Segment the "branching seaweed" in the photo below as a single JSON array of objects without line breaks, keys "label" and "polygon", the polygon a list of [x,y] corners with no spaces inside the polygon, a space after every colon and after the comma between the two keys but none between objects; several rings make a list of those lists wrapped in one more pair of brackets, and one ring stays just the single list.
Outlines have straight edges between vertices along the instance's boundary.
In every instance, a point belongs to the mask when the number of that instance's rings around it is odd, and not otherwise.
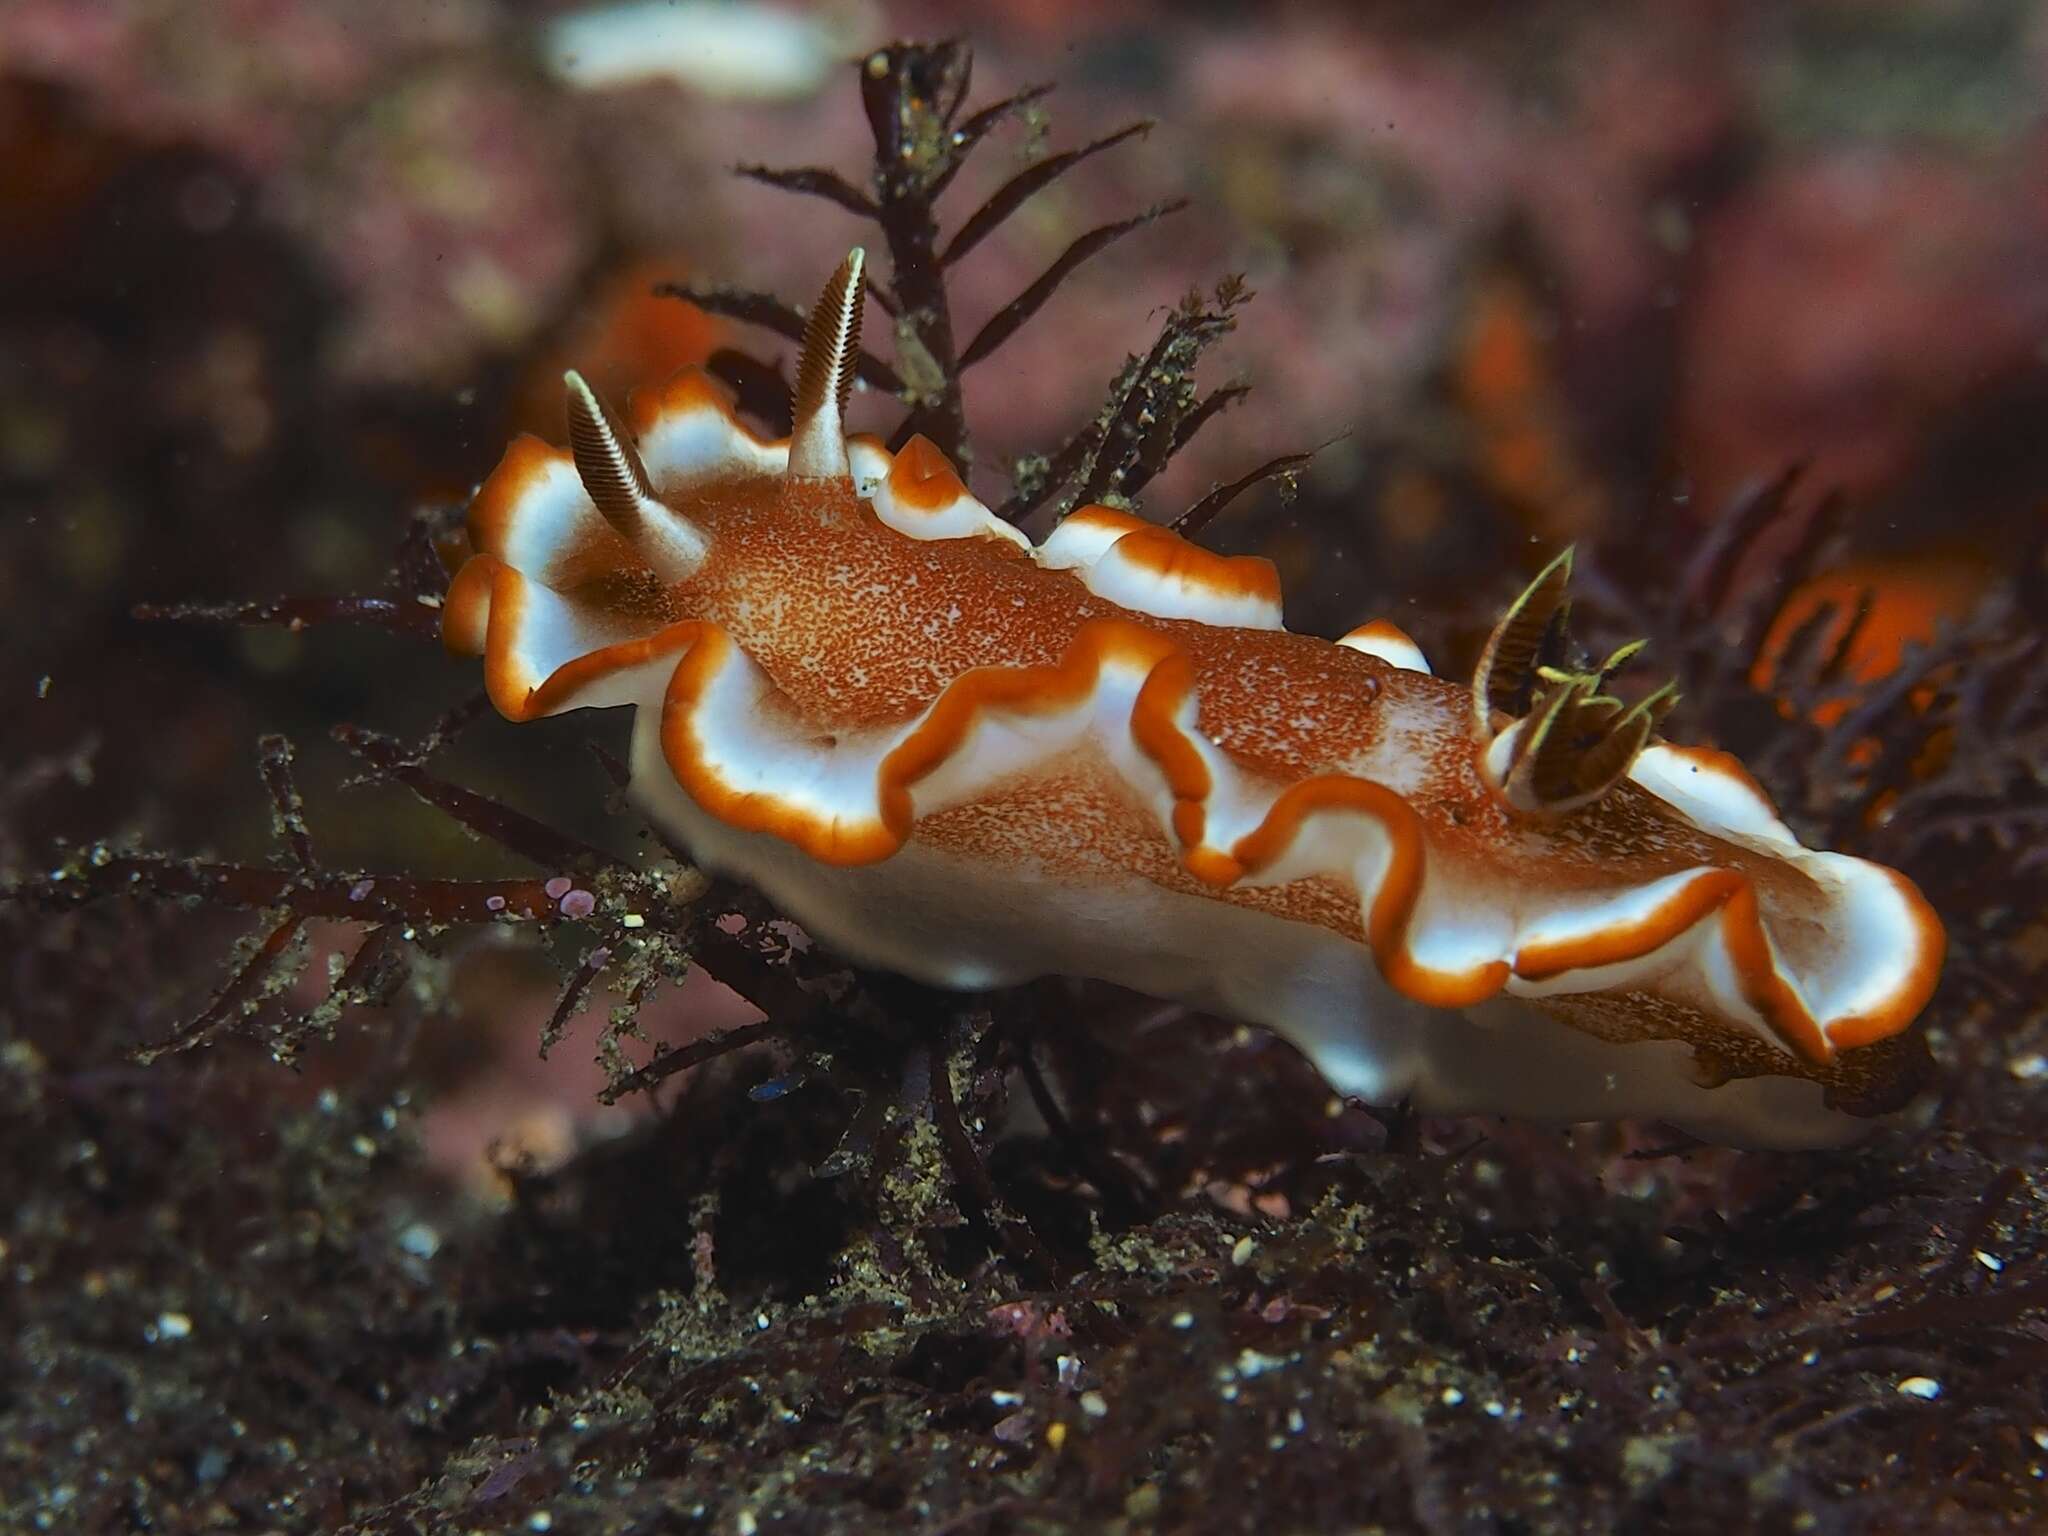
[{"label": "branching seaweed", "polygon": [[[1175,199],[1079,234],[1042,274],[982,322],[964,346],[957,343],[947,274],[1036,195],[1095,156],[1148,132],[1150,122],[1135,122],[1075,149],[1050,155],[1007,179],[945,239],[936,204],[972,153],[992,131],[1034,109],[1052,87],[1031,87],[962,118],[972,72],[972,52],[962,43],[934,45],[894,44],[870,54],[861,67],[862,98],[876,148],[869,193],[829,169],[742,166],[738,174],[786,192],[821,198],[876,224],[889,251],[891,280],[869,279],[869,296],[894,321],[897,366],[864,351],[858,377],[902,400],[907,413],[889,437],[892,450],[921,433],[957,464],[970,467],[976,459],[963,407],[962,377],[1035,317],[1079,267],[1121,239],[1187,207]],[[1203,351],[1234,325],[1231,313],[1251,294],[1233,279],[1219,286],[1212,302],[1192,294],[1172,312],[1146,357],[1128,359],[1102,412],[1054,453],[1015,465],[1015,490],[999,511],[1016,522],[1056,497],[1061,512],[1088,501],[1132,497],[1217,413],[1245,395],[1242,383],[1198,395],[1191,374]],[[757,290],[718,285],[666,284],[659,291],[800,343],[807,317],[795,305]],[[713,362],[747,408],[780,431],[787,417],[777,369],[741,353],[727,352]],[[1302,457],[1291,456],[1255,470],[1199,510],[1198,527],[1244,488],[1299,467]]]}]

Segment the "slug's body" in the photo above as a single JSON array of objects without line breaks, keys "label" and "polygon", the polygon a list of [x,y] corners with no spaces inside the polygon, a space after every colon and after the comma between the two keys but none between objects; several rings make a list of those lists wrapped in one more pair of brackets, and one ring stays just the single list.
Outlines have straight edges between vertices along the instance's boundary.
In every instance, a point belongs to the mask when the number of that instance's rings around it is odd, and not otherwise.
[{"label": "slug's body", "polygon": [[[521,439],[480,492],[471,514],[472,557],[451,588],[444,631],[453,648],[483,653],[493,702],[515,720],[587,705],[635,704],[633,793],[708,866],[757,883],[788,913],[846,956],[944,985],[987,988],[1050,972],[1092,975],[1266,1025],[1296,1042],[1343,1092],[1438,1112],[1500,1111],[1563,1120],[1654,1115],[1715,1139],[1779,1146],[1841,1141],[1903,1098],[1920,1045],[1904,1031],[1934,985],[1941,931],[1907,881],[1866,862],[1802,849],[1729,759],[1648,742],[1655,712],[1621,710],[1595,683],[1542,668],[1536,642],[1563,590],[1503,624],[1475,692],[1430,676],[1405,636],[1373,624],[1336,644],[1283,631],[1271,566],[1215,556],[1119,511],[1082,508],[1036,549],[972,498],[937,450],[916,438],[895,455],[841,430],[861,292],[854,258],[815,310],[788,443],[752,437],[705,378],[686,373],[619,423],[571,376],[572,455]],[[1521,684],[1536,690],[1524,716],[1502,711]]]}]

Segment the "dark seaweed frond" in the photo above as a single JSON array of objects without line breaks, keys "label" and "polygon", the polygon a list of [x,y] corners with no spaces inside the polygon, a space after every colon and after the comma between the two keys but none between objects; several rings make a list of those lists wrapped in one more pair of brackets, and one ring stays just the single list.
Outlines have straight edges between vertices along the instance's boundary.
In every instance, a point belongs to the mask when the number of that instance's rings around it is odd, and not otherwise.
[{"label": "dark seaweed frond", "polygon": [[[1122,238],[1186,207],[1185,199],[1167,201],[1078,235],[1042,274],[986,318],[963,346],[958,341],[946,274],[1038,194],[1089,160],[1149,131],[1150,122],[1137,121],[1077,148],[1049,156],[1011,176],[944,238],[937,203],[960,169],[990,131],[1035,105],[1051,87],[1034,87],[959,120],[972,72],[972,49],[954,40],[936,44],[896,43],[869,54],[859,65],[863,102],[876,146],[869,194],[828,168],[739,167],[739,174],[780,190],[823,199],[877,224],[890,256],[889,281],[870,276],[869,295],[895,322],[897,366],[863,353],[859,377],[901,399],[908,412],[889,436],[892,449],[920,433],[963,468],[976,459],[960,390],[962,377],[1040,312],[1074,271]],[[1133,493],[1224,404],[1242,394],[1239,387],[1198,410],[1188,401],[1151,426],[1143,456],[1118,449],[1098,475],[1099,448],[1114,426],[1102,418],[1061,451],[1018,474],[1019,489],[1002,510],[1015,521],[1078,475],[1091,497]],[[791,341],[801,341],[806,318],[794,306],[755,289],[683,283],[658,289],[719,315],[759,325]],[[1158,369],[1195,333],[1207,331],[1246,295],[1238,291],[1207,320],[1193,312],[1175,317],[1137,378],[1153,382],[1134,391],[1120,380],[1110,411],[1137,409],[1158,393]],[[735,383],[773,377],[773,368],[734,356],[719,371]],[[752,408],[777,427],[766,389],[755,389]]]},{"label": "dark seaweed frond", "polygon": [[[1103,408],[1051,455],[1016,465],[1016,491],[998,510],[1007,520],[1020,523],[1050,503],[1060,515],[1081,504],[1135,496],[1214,414],[1246,393],[1243,384],[1225,385],[1203,396],[1193,380],[1195,366],[1206,351],[1236,327],[1235,311],[1254,296],[1237,276],[1220,281],[1212,295],[1190,293],[1168,314],[1154,343],[1143,357],[1129,356],[1109,387]],[[1252,481],[1283,472],[1268,466],[1253,472]]]}]

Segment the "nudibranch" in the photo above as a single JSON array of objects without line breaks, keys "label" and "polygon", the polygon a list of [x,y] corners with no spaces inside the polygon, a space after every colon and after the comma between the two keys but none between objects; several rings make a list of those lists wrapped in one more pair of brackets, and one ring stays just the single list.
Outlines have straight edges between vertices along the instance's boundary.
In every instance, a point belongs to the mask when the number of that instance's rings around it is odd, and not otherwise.
[{"label": "nudibranch", "polygon": [[586,707],[635,706],[632,795],[706,867],[747,880],[845,957],[950,988],[991,988],[1054,972],[1098,978],[1272,1028],[1300,1048],[1342,1094],[1444,1114],[1502,1113],[1561,1121],[1646,1117],[1733,1144],[1798,1148],[1847,1142],[1909,1097],[1926,1049],[1910,1025],[1934,989],[1943,928],[1910,882],[1886,867],[1802,846],[1732,757],[1659,740],[1668,691],[1625,707],[1605,685],[1629,653],[1574,671],[1559,641],[1569,560],[1553,563],[1500,623],[1468,688],[1435,677],[1408,636],[1381,620],[1331,642],[1284,629],[1276,570],[1265,559],[1221,557],[1120,509],[1080,507],[1036,546],[974,497],[938,448],[914,436],[896,452],[843,426],[858,350],[863,257],[854,251],[811,311],[787,440],[751,432],[708,376],[689,369],[615,415],[575,373],[568,376],[569,449],[521,437],[477,492],[443,620],[449,648],[482,657],[491,701],[515,722]]}]

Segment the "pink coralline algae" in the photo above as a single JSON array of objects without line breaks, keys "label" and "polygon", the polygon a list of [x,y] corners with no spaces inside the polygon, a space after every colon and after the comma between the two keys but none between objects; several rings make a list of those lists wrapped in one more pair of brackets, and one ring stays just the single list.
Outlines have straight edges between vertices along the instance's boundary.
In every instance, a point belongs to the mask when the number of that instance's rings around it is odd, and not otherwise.
[{"label": "pink coralline algae", "polygon": [[515,41],[481,0],[421,7],[376,7],[374,25],[352,0],[192,6],[169,0],[18,0],[7,12],[6,54],[11,68],[71,87],[105,126],[145,142],[198,144],[257,182],[259,212],[307,242],[345,300],[335,323],[333,361],[346,377],[372,383],[453,382],[491,352],[526,342],[565,300],[589,253],[590,223],[579,207],[566,134],[542,131],[554,93],[492,51]]}]

